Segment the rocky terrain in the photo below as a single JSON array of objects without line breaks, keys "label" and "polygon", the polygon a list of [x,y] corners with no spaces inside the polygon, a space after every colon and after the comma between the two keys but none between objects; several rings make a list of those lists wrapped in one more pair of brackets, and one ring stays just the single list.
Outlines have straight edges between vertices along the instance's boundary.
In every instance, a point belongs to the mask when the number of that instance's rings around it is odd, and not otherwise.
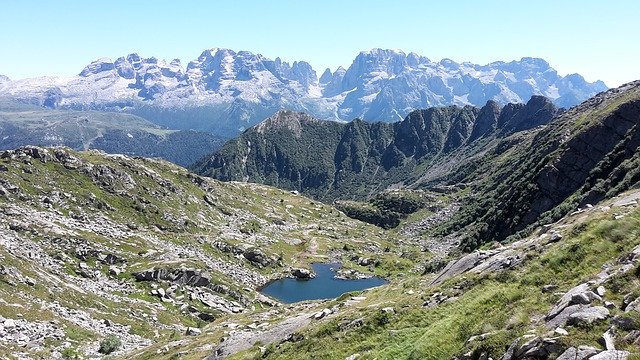
[{"label": "rocky terrain", "polygon": [[558,107],[571,107],[607,88],[603,82],[588,83],[578,74],[560,76],[545,60],[533,58],[479,65],[466,62],[457,63],[449,59],[434,62],[423,56],[396,50],[373,49],[359,53],[348,68],[328,69],[319,77],[314,69],[305,61],[286,62],[278,58],[272,60],[250,52],[216,48],[207,50],[184,67],[178,58],[169,62],[152,57],[146,58],[134,53],[114,60],[106,58],[99,59],[86,66],[77,76],[67,78],[49,77],[0,81],[0,97],[56,109],[106,110],[131,113],[171,129],[208,131],[220,136],[230,137],[272,115],[281,108],[307,112],[321,119],[333,120],[400,121],[414,109],[448,105],[473,105],[481,108],[489,99],[502,104],[526,102],[533,95],[542,95],[552,99]]},{"label": "rocky terrain", "polygon": [[[113,155],[94,150],[77,152],[67,148],[26,146],[0,153],[0,358],[243,359],[555,359],[636,359],[640,353],[640,208],[637,126],[640,121],[640,83],[636,82],[601,94],[565,112],[536,96],[525,105],[448,107],[417,111],[398,124],[342,124],[319,121],[308,115],[284,111],[244,134],[253,134],[243,158],[248,165],[255,152],[285,160],[285,148],[270,148],[276,140],[290,145],[312,133],[311,149],[297,155],[315,164],[307,173],[319,175],[326,158],[333,160],[328,133],[339,139],[389,132],[381,143],[407,153],[404,163],[416,160],[411,175],[396,183],[367,190],[372,196],[329,204],[300,195],[298,191],[245,182],[222,182],[201,176],[162,160]],[[355,277],[377,275],[389,280],[386,285],[329,299],[284,304],[259,293],[270,280],[285,277],[311,278],[310,263],[338,261],[344,266],[338,276]],[[384,149],[359,140],[338,145],[355,174],[373,159],[359,156]]]},{"label": "rocky terrain", "polygon": [[[331,207],[285,191],[253,184],[223,183],[190,174],[184,169],[163,161],[104,154],[96,151],[78,153],[66,148],[24,147],[0,153],[0,321],[0,356],[23,358],[61,358],[97,356],[102,344],[112,334],[121,343],[113,355],[122,355],[183,334],[197,335],[208,322],[250,315],[254,310],[271,308],[278,303],[256,292],[271,279],[303,273],[312,261],[343,261],[346,268],[355,268],[357,273],[379,272],[391,277],[413,267],[390,267],[399,260],[403,248],[387,236],[382,237],[376,228],[350,219]],[[359,257],[377,258],[382,261],[376,270],[350,261]]]}]

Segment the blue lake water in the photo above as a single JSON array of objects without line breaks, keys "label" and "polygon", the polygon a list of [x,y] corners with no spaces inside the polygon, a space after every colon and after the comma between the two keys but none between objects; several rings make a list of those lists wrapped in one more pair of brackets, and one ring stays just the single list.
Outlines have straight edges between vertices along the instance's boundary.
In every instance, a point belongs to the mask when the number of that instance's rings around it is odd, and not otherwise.
[{"label": "blue lake water", "polygon": [[352,291],[362,290],[386,284],[386,280],[378,277],[351,280],[337,279],[334,277],[335,273],[332,269],[340,266],[337,264],[323,264],[317,263],[312,265],[313,269],[316,274],[315,278],[307,280],[301,280],[289,278],[281,279],[272,282],[262,289],[261,293],[272,297],[284,303],[290,303],[307,300],[328,299],[337,297],[344,293]]}]

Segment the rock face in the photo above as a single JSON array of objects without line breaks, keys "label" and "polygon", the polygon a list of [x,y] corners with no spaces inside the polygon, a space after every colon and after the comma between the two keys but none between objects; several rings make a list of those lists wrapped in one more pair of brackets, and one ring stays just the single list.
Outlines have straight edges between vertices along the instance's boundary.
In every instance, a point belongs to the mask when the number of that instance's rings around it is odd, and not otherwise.
[{"label": "rock face", "polygon": [[[578,74],[562,77],[542,59],[524,58],[518,61],[492,63],[485,65],[458,63],[448,59],[434,63],[424,56],[395,50],[375,49],[361,52],[347,69],[340,67],[333,72],[327,69],[319,79],[315,70],[305,61],[285,62],[278,58],[274,60],[246,51],[214,48],[205,51],[185,67],[176,59],[169,62],[152,57],[144,58],[135,53],[112,60],[108,58],[99,59],[88,65],[75,78],[45,78],[18,80],[1,79],[0,95],[54,108],[68,108],[128,110],[145,115],[154,122],[180,129],[196,129],[214,131],[220,135],[233,135],[284,107],[297,110],[310,109],[316,117],[336,120],[399,121],[415,108],[449,105],[467,105],[482,106],[489,100],[505,103],[526,101],[533,95],[542,95],[553,99],[556,105],[564,107],[572,106],[607,88],[602,82],[588,83]],[[219,112],[211,118],[212,108]],[[182,116],[175,109],[189,113]]]},{"label": "rock face", "polygon": [[[529,135],[503,142],[492,149],[489,157],[496,160],[511,148],[510,159],[515,165],[505,172],[495,168],[484,154],[483,163],[465,163],[454,170],[454,178],[488,177],[487,186],[481,192],[494,192],[494,196],[476,199],[484,205],[471,210],[467,218],[480,225],[478,234],[463,240],[466,248],[473,249],[485,239],[503,239],[535,222],[545,215],[556,217],[563,214],[545,213],[563,203],[564,212],[603,200],[609,191],[621,192],[633,185],[637,179],[635,167],[628,165],[637,160],[640,143],[640,82],[636,81],[597,95],[588,101],[557,116],[550,122]],[[522,115],[510,116],[502,115],[516,110],[515,106],[506,105],[500,117],[510,119],[502,125],[507,129],[517,129],[523,124],[532,125],[536,123],[536,117],[529,114],[546,114],[548,105],[537,97],[520,110]],[[538,110],[525,109],[536,104]],[[503,226],[506,222],[513,226]],[[456,224],[461,227],[467,224]]]},{"label": "rock face", "polygon": [[289,111],[281,111],[227,143],[217,153],[195,164],[194,168],[198,173],[224,180],[259,182],[284,188],[303,192],[326,199],[334,199],[345,193],[348,197],[370,196],[370,189],[362,184],[379,186],[401,182],[418,165],[429,161],[438,155],[445,156],[473,144],[480,138],[500,137],[547,123],[560,112],[548,99],[534,96],[527,104],[510,104],[501,109],[496,102],[491,101],[481,108],[453,106],[412,111],[403,121],[392,124],[378,123],[372,124],[358,120],[345,124],[318,120],[306,114]]},{"label": "rock face", "polygon": [[155,269],[150,269],[133,274],[138,281],[155,281],[164,280],[183,285],[189,285],[199,287],[205,287],[211,285],[211,276],[206,272],[194,269],[176,269],[159,268]]}]

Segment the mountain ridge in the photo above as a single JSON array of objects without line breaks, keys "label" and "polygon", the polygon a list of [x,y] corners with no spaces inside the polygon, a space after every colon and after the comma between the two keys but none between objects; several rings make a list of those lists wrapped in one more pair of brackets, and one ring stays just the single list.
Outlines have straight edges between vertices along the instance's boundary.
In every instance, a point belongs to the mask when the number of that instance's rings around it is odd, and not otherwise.
[{"label": "mountain ridge", "polygon": [[[581,75],[573,74],[561,77],[545,60],[525,57],[518,61],[504,62],[500,61],[481,66],[467,62],[457,63],[449,59],[433,62],[426,57],[397,50],[374,49],[360,52],[348,68],[338,67],[333,73],[329,68],[318,78],[316,71],[305,61],[284,62],[279,57],[274,60],[247,51],[213,48],[202,52],[200,56],[183,67],[178,58],[169,62],[152,57],[144,58],[135,53],[113,60],[106,58],[99,59],[86,66],[77,76],[66,78],[46,77],[0,82],[0,96],[54,108],[92,109],[128,112],[142,116],[155,123],[175,129],[191,129],[215,132],[222,136],[232,136],[283,108],[307,112],[319,118],[332,120],[399,121],[415,108],[452,105],[469,105],[482,106],[490,99],[502,104],[527,101],[532,95],[543,95],[552,99],[559,107],[570,107],[607,88],[602,82],[587,83]],[[184,111],[189,115],[175,115]]]},{"label": "mountain ridge", "polygon": [[301,112],[282,111],[244,132],[237,138],[226,143],[220,151],[196,163],[193,168],[198,173],[224,180],[237,180],[257,182],[303,192],[323,200],[332,200],[346,196],[351,199],[363,199],[370,195],[371,188],[382,190],[388,186],[406,181],[408,176],[434,160],[469,146],[484,137],[502,137],[544,124],[563,111],[554,106],[549,99],[534,95],[527,104],[510,104],[501,108],[491,100],[480,109],[469,105],[462,107],[455,106],[437,107],[411,112],[403,121],[394,123],[370,123],[357,119],[348,123],[323,122]]}]

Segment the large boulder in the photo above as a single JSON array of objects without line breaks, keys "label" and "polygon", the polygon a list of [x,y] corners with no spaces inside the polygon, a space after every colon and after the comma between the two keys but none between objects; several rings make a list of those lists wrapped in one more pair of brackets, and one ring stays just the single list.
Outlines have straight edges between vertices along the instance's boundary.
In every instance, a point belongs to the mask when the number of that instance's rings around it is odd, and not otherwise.
[{"label": "large boulder", "polygon": [[310,279],[315,277],[314,273],[307,269],[301,268],[295,268],[291,270],[291,273],[295,278],[300,279]]},{"label": "large boulder", "polygon": [[600,306],[594,306],[585,308],[570,315],[567,320],[567,324],[576,326],[585,325],[589,325],[595,322],[605,320],[609,317],[610,313],[608,309],[604,307]]},{"label": "large boulder", "polygon": [[557,360],[582,360],[592,358],[592,356],[598,353],[598,350],[592,347],[584,346],[577,347],[579,348],[571,347],[568,349],[557,358]]},{"label": "large boulder", "polygon": [[568,306],[569,306],[574,295],[580,294],[586,292],[589,288],[589,284],[583,283],[567,291],[552,309],[545,317],[548,321],[552,319],[559,314]]},{"label": "large boulder", "polygon": [[260,250],[256,248],[250,248],[243,253],[243,257],[256,266],[261,267],[266,267],[272,264],[274,261]]},{"label": "large boulder", "polygon": [[628,351],[616,350],[606,350],[608,351],[603,351],[589,358],[591,360],[627,360],[630,354]]},{"label": "large boulder", "polygon": [[536,337],[527,341],[524,337],[515,340],[510,346],[507,351],[500,360],[513,360],[536,359],[546,359],[555,354],[559,354],[563,352],[563,344],[555,338],[546,338]]},{"label": "large boulder", "polygon": [[557,327],[561,327],[566,325],[570,316],[575,313],[580,312],[588,307],[584,305],[571,305],[564,308],[561,312],[551,319],[546,322],[546,327],[549,329],[553,329]]}]

